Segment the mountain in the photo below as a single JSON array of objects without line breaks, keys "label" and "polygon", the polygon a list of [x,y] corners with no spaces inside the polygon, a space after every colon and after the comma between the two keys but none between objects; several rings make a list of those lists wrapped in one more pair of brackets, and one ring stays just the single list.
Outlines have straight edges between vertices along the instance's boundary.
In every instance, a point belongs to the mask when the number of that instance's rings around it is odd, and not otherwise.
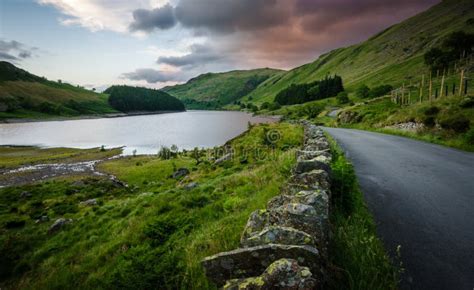
[{"label": "mountain", "polygon": [[190,80],[185,84],[163,88],[162,90],[176,97],[184,102],[188,108],[194,109],[217,108],[230,104],[238,100],[242,97],[251,93],[263,82],[271,77],[281,75],[284,71],[266,68],[264,69],[232,71],[223,73],[210,73],[204,74]]},{"label": "mountain", "polygon": [[158,90],[151,89],[140,87],[123,86],[113,86],[107,89],[104,93],[109,94],[109,104],[115,109],[124,112],[151,111],[185,111],[185,106],[181,101],[165,92]]},{"label": "mountain", "polygon": [[37,76],[19,68],[10,63],[2,61],[0,64],[0,119],[5,118],[42,118],[50,116],[75,116],[85,114],[92,115],[118,112],[108,104],[108,96],[105,94],[99,94],[92,91],[65,83],[50,81],[42,77]]},{"label": "mountain", "polygon": [[328,74],[337,74],[343,78],[345,88],[351,91],[362,84],[372,86],[389,84],[395,87],[407,82],[412,78],[420,79],[422,74],[428,75],[428,69],[424,64],[424,53],[430,49],[437,46],[451,33],[457,31],[474,32],[474,0],[445,0],[426,11],[386,29],[367,40],[358,44],[343,48],[336,49],[321,56],[313,62],[283,73],[276,74],[258,86],[250,95],[255,103],[272,102],[278,93],[293,84],[310,83],[322,79]]}]

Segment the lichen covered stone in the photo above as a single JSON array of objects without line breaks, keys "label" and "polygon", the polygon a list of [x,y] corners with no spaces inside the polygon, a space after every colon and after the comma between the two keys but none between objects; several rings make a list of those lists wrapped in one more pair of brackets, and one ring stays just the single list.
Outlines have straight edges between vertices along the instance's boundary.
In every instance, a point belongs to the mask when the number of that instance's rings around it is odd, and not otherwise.
[{"label": "lichen covered stone", "polygon": [[301,245],[307,245],[314,246],[315,242],[313,238],[308,234],[302,231],[293,228],[278,226],[269,226],[265,228],[260,232],[248,238],[241,241],[241,245],[244,247],[250,247],[269,244]]},{"label": "lichen covered stone", "polygon": [[235,279],[227,282],[223,289],[230,290],[267,290],[274,289],[297,290],[303,290],[318,289],[318,280],[314,277],[309,268],[300,266],[296,260],[292,259],[280,259],[271,264],[261,276],[242,279]]},{"label": "lichen covered stone", "polygon": [[238,249],[233,251],[220,253],[216,255],[205,258],[202,263],[206,273],[207,277],[219,287],[225,285],[227,280],[259,276],[272,264],[276,261],[283,258],[296,260],[299,265],[307,267],[311,272],[319,276],[322,271],[322,266],[319,252],[315,247],[291,245],[271,244],[267,245]]}]

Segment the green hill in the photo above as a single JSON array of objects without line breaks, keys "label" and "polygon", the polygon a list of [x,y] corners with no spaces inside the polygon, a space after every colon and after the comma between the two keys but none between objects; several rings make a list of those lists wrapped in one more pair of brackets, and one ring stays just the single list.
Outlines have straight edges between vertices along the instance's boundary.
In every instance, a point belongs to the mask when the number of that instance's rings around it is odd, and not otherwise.
[{"label": "green hill", "polygon": [[283,71],[265,68],[266,69],[260,69],[244,71],[234,71],[223,73],[210,73],[204,74],[190,80],[185,84],[163,88],[162,90],[178,98],[184,102],[188,108],[194,109],[217,108],[233,103],[242,97],[254,91],[256,87],[269,78],[283,74]]},{"label": "green hill", "polygon": [[45,118],[53,116],[66,116],[89,115],[111,113],[117,112],[108,103],[108,96],[104,94],[99,94],[79,87],[64,83],[50,81],[44,78],[34,75],[7,62],[0,62],[0,119],[7,118]]},{"label": "green hill", "polygon": [[109,99],[109,103],[113,108],[123,112],[152,111],[185,111],[185,106],[181,101],[165,92],[157,90],[140,87],[122,86],[111,86],[104,92],[110,95]]},{"label": "green hill", "polygon": [[400,23],[386,29],[362,43],[344,48],[337,49],[323,55],[313,62],[294,69],[285,73],[281,73],[270,78],[264,82],[255,90],[251,94],[253,101],[258,104],[265,102],[272,102],[278,93],[292,84],[310,83],[324,78],[328,73],[340,75],[344,81],[344,85],[349,91],[353,91],[358,85],[365,84],[372,86],[389,84],[395,87],[411,80],[421,79],[421,74],[428,75],[428,69],[424,64],[424,53],[430,49],[439,45],[450,33],[461,30],[468,32],[474,32],[474,1],[468,0],[457,1],[453,0],[445,0],[432,8]]}]

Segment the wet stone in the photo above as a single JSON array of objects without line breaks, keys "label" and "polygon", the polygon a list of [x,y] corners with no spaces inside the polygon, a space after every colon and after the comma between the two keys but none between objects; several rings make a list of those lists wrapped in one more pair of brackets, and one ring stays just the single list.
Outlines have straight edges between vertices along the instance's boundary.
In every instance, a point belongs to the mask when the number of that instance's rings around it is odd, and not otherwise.
[{"label": "wet stone", "polygon": [[206,258],[201,262],[210,280],[220,287],[224,285],[227,280],[259,276],[273,263],[281,258],[294,259],[300,265],[308,268],[311,273],[317,274],[321,273],[321,263],[319,253],[315,247],[308,246],[282,245],[276,244],[268,244],[270,245],[259,246],[234,250],[229,252],[220,253]]},{"label": "wet stone", "polygon": [[243,279],[235,279],[227,282],[223,289],[230,290],[249,290],[253,289],[266,290],[274,289],[297,290],[302,290],[317,289],[318,281],[313,275],[308,267],[300,266],[296,260],[292,259],[280,259],[271,264],[260,276]]}]

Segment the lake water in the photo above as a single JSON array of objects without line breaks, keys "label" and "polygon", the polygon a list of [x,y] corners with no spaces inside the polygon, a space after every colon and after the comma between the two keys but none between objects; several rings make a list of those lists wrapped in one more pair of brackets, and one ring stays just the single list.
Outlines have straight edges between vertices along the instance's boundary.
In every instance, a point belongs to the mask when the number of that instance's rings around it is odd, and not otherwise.
[{"label": "lake water", "polygon": [[255,123],[272,123],[276,119],[261,117],[255,117],[249,114],[241,112],[207,111],[187,111],[189,112],[110,118],[21,123],[0,124],[0,145],[22,145],[46,147],[95,148],[103,145],[107,148],[126,146],[123,154],[130,154],[135,150],[140,154],[156,154],[161,146],[177,145],[179,149],[208,148],[220,145],[244,132],[248,126],[248,122]]}]

